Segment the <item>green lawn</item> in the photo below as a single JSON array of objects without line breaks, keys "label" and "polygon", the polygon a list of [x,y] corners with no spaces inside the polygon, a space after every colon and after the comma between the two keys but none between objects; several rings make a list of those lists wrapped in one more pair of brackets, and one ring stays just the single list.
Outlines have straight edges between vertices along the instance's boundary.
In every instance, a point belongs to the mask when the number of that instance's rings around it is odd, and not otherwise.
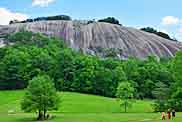
[{"label": "green lawn", "polygon": [[[174,120],[168,121],[164,121],[160,120],[160,114],[154,113],[130,113],[124,114],[126,113],[98,113],[100,114],[94,113],[58,113],[53,115],[55,116],[52,120],[46,121],[49,122],[182,122],[182,113],[178,113],[177,116],[178,117]],[[37,117],[33,114],[30,114],[18,113],[14,115],[2,114],[0,114],[0,122],[35,122],[35,119],[33,118]]]},{"label": "green lawn", "polygon": [[[161,121],[160,120],[160,114],[158,113],[152,113],[152,109],[151,105],[152,101],[138,101],[134,104],[132,109],[129,109],[129,113],[119,113],[124,111],[122,110],[124,109],[120,109],[118,102],[114,99],[91,95],[82,94],[76,93],[65,92],[60,94],[62,100],[59,111],[54,111],[56,112],[50,113],[54,116],[52,120],[48,121],[49,122],[143,122],[163,122]],[[35,122],[34,118],[37,116],[34,114],[30,114],[24,113],[20,110],[20,106],[19,104],[22,97],[24,93],[23,91],[1,91],[0,94],[0,122]],[[177,113],[177,118],[173,121],[171,122],[182,122],[182,113]],[[11,110],[16,111],[16,113],[14,114],[9,114],[7,113]]]}]

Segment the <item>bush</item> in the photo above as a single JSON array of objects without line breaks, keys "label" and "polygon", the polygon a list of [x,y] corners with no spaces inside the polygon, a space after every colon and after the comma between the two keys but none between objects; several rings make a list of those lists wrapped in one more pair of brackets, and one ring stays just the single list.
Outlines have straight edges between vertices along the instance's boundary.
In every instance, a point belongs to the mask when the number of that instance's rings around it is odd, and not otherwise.
[{"label": "bush", "polygon": [[98,22],[104,22],[114,24],[120,25],[119,20],[118,20],[113,17],[109,17],[104,19],[98,20]]},{"label": "bush", "polygon": [[176,39],[172,39],[169,35],[163,32],[158,31],[160,32],[158,32],[156,29],[149,27],[145,27],[147,28],[141,28],[140,30],[147,32],[152,33],[166,39],[174,41],[178,41]]}]

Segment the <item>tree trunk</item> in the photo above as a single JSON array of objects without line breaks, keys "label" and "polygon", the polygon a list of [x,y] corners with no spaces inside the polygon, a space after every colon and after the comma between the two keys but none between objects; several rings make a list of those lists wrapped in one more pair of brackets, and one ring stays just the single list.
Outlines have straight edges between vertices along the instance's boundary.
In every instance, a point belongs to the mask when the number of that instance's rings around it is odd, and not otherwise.
[{"label": "tree trunk", "polygon": [[37,120],[42,120],[42,113],[40,109],[38,112],[38,116]]},{"label": "tree trunk", "polygon": [[125,114],[127,111],[127,105],[125,101]]},{"label": "tree trunk", "polygon": [[44,108],[44,114],[43,112],[44,115],[43,116],[45,121],[46,117],[46,112],[47,112]]}]

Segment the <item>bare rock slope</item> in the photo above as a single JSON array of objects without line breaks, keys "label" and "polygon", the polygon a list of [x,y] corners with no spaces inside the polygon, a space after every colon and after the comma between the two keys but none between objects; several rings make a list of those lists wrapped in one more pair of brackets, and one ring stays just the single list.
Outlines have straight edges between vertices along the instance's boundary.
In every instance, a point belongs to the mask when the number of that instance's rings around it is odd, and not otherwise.
[{"label": "bare rock slope", "polygon": [[83,22],[77,21],[41,21],[39,22],[28,23],[20,24],[16,24],[5,26],[0,26],[0,35],[5,35],[5,34],[17,32],[21,30],[26,30],[36,32],[40,32],[49,36],[54,36],[59,37],[64,39],[67,44],[71,47],[75,49],[80,49],[87,53],[94,54],[99,54],[99,49],[118,49],[117,56],[121,58],[126,58],[130,56],[134,56],[140,58],[145,58],[150,55],[154,55],[158,57],[169,57],[174,56],[176,51],[182,50],[182,43],[178,42],[174,42],[160,37],[156,35],[144,32],[137,29],[121,26],[112,24],[104,23],[94,23],[88,24]]}]

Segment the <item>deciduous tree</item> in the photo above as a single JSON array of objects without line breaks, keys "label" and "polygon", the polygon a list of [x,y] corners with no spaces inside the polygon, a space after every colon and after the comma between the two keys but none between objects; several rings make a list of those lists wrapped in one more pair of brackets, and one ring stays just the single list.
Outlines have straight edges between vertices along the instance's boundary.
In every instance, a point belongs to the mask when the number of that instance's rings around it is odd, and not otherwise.
[{"label": "deciduous tree", "polygon": [[32,79],[29,83],[27,90],[23,99],[21,102],[21,108],[26,112],[34,112],[38,113],[38,120],[44,120],[46,119],[46,115],[47,111],[52,110],[57,110],[58,108],[59,101],[59,97],[54,86],[54,84],[52,80],[49,76],[45,75],[40,75]]}]

